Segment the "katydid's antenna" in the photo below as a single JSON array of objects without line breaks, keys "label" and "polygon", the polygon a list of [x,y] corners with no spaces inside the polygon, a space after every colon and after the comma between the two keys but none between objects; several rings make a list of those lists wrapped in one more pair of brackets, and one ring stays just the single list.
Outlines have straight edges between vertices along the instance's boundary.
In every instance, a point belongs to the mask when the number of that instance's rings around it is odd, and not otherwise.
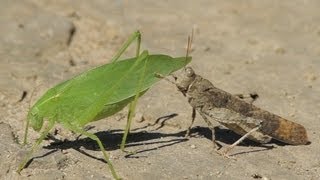
[{"label": "katydid's antenna", "polygon": [[[23,143],[23,145],[26,145],[27,143],[27,138],[29,126],[29,122],[28,115],[27,116],[25,130],[24,138]],[[40,86],[39,84],[38,86],[34,87],[31,93],[28,107],[28,114],[31,109],[31,105],[32,101],[36,88]]]},{"label": "katydid's antenna", "polygon": [[21,98],[16,102],[18,103],[22,102],[27,96],[28,92],[27,94],[27,91],[24,90],[22,93],[22,94]]},{"label": "katydid's antenna", "polygon": [[29,103],[28,107],[29,111],[31,109],[31,105],[32,101],[35,91],[36,88],[40,86],[38,86],[34,88],[33,89],[31,92]]}]

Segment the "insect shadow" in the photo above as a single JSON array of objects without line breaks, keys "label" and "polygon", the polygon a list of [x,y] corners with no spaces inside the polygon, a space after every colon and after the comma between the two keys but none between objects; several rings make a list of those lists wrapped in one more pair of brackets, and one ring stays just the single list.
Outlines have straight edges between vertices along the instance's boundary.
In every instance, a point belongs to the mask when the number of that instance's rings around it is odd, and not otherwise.
[{"label": "insect shadow", "polygon": [[[138,156],[139,153],[141,153],[160,149],[169,146],[183,142],[187,141],[188,139],[180,137],[184,137],[184,132],[172,133],[167,134],[165,133],[140,131],[141,132],[131,132],[128,138],[127,147],[143,146],[143,149],[137,151],[133,154],[129,154],[124,157],[131,158],[139,158],[144,156]],[[101,161],[106,162],[103,158],[98,158],[91,155],[86,152],[81,148],[89,150],[98,151],[101,149],[96,145],[96,142],[87,137],[85,138],[71,141],[67,140],[54,142],[49,145],[44,147],[46,149],[53,149],[54,151],[41,156],[34,158],[40,158],[50,154],[58,150],[74,149],[77,151],[90,157]],[[123,134],[123,130],[116,129],[109,131],[101,131],[94,134],[101,140],[101,141],[107,150],[115,150],[119,149],[120,144]],[[167,137],[179,137],[172,139],[166,140],[154,141],[157,139],[164,138]],[[159,144],[158,146],[154,146],[145,149],[146,145],[153,145],[155,144]],[[153,142],[145,142],[147,141],[151,141]]]},{"label": "insect shadow", "polygon": [[[124,156],[127,158],[135,158],[146,157],[144,156],[140,156],[141,153],[156,150],[183,142],[187,141],[189,139],[184,138],[185,131],[174,133],[165,133],[145,131],[144,129],[160,124],[160,127],[157,127],[155,130],[161,129],[164,125],[165,121],[167,121],[172,118],[179,114],[170,114],[157,119],[154,124],[147,125],[139,128],[133,129],[128,138],[126,147],[130,147],[143,146],[143,148],[139,148],[134,154],[128,154]],[[53,150],[40,156],[34,157],[27,165],[31,163],[35,159],[44,157],[53,153],[59,150],[74,149],[79,152],[87,156],[106,163],[105,159],[96,157],[92,155],[87,153],[84,149],[88,150],[99,151],[100,149],[97,145],[95,141],[87,137],[83,138],[78,137],[76,140],[70,140],[66,139],[62,141],[54,138],[54,136],[48,136],[48,138],[54,141],[49,145],[42,148]],[[116,129],[108,131],[101,131],[94,133],[101,141],[107,150],[115,150],[119,149],[120,143],[124,132],[120,129]],[[167,137],[172,139],[164,140],[156,140]],[[95,127],[90,126],[87,130],[94,128]]]}]

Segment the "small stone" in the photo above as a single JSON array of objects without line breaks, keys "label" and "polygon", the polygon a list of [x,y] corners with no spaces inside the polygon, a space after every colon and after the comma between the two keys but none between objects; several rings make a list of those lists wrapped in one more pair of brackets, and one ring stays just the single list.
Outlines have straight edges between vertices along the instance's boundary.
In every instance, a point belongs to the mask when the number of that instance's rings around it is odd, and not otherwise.
[{"label": "small stone", "polygon": [[135,122],[140,123],[144,122],[145,120],[145,119],[142,113],[136,113],[135,118],[134,116]]}]

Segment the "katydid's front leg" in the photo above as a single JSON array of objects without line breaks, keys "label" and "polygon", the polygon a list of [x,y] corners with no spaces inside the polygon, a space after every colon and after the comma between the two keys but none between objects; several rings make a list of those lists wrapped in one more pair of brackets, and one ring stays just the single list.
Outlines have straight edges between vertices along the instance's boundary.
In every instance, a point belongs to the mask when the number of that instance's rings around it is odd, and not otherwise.
[{"label": "katydid's front leg", "polygon": [[17,170],[18,173],[20,174],[21,171],[26,165],[30,159],[30,158],[34,152],[39,146],[44,139],[52,128],[53,128],[55,121],[54,119],[50,119],[49,122],[48,126],[45,129],[42,133],[40,137],[38,139],[33,145],[31,149],[25,157],[23,161],[19,164],[19,166]]}]

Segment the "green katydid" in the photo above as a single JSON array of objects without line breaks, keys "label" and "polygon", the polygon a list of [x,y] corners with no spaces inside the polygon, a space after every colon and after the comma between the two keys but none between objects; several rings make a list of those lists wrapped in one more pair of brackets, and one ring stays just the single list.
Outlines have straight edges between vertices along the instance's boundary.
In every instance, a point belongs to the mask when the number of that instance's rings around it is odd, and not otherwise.
[{"label": "green katydid", "polygon": [[[60,123],[67,129],[79,134],[84,135],[96,141],[102,152],[112,174],[115,179],[119,179],[119,177],[114,169],[112,164],[104,147],[98,137],[84,130],[83,127],[89,123],[113,115],[130,103],[127,123],[121,144],[121,150],[124,150],[126,139],[128,134],[138,98],[142,95],[154,84],[160,80],[155,74],[169,75],[171,73],[182,68],[191,61],[191,57],[181,57],[175,58],[165,55],[149,55],[147,50],[140,53],[141,33],[138,31],[133,33],[116,54],[110,64],[106,64],[82,73],[69,80],[63,82],[48,90],[32,107],[28,113],[24,141],[26,144],[29,122],[33,129],[38,132],[42,129],[41,135],[33,145],[31,150],[20,164],[17,171],[20,172],[25,166],[34,152],[53,127],[55,123]],[[117,61],[121,55],[136,38],[137,40],[137,46],[136,57]],[[48,121],[47,125],[43,128],[44,120]]]}]

